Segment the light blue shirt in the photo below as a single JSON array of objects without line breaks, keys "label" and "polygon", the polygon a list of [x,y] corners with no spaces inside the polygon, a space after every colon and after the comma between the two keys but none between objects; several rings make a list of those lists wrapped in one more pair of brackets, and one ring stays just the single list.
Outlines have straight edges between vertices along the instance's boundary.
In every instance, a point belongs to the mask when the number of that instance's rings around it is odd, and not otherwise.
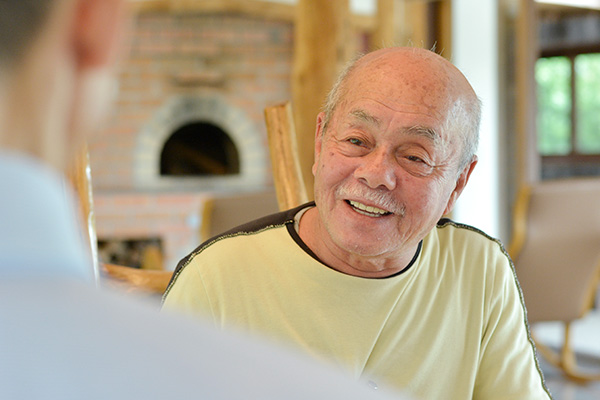
[{"label": "light blue shirt", "polygon": [[0,399],[56,400],[71,399],[101,400],[108,399],[198,399],[223,400],[260,399],[268,400],[335,399],[392,399],[382,393],[377,393],[323,365],[253,337],[218,331],[212,326],[165,313],[133,299],[98,289],[93,284],[92,265],[77,222],[72,193],[65,189],[63,178],[27,157],[0,153]]},{"label": "light blue shirt", "polygon": [[65,187],[64,180],[58,174],[33,159],[20,155],[0,152],[0,278],[5,279],[66,277],[90,282],[94,281],[93,268],[75,213],[74,197],[69,187]]}]

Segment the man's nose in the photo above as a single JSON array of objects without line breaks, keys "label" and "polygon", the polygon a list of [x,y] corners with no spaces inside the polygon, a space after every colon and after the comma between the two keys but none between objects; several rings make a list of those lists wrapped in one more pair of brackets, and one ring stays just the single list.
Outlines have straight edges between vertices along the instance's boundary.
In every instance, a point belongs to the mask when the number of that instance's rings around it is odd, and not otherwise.
[{"label": "man's nose", "polygon": [[395,158],[383,149],[377,149],[365,156],[361,157],[362,163],[354,170],[354,177],[368,186],[374,189],[382,187],[386,188],[388,190],[392,190],[396,188],[397,183]]}]

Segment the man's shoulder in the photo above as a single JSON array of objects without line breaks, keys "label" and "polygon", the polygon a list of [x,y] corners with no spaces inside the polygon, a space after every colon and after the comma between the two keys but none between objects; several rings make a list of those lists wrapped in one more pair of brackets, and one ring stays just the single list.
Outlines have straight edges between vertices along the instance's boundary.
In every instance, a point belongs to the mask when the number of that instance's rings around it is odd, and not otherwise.
[{"label": "man's shoulder", "polygon": [[226,238],[242,235],[250,235],[257,234],[266,230],[277,228],[293,222],[293,215],[290,210],[280,212],[264,216],[242,224],[214,236],[205,241],[202,245],[209,245]]},{"label": "man's shoulder", "polygon": [[271,233],[282,235],[281,232],[287,232],[294,229],[295,216],[301,210],[308,207],[312,207],[313,203],[308,203],[292,209],[268,215],[237,226],[224,232],[210,238],[202,243],[179,262],[175,270],[169,287],[172,285],[184,268],[200,259],[204,260],[208,257],[212,260],[219,259],[219,260],[249,256],[248,252],[257,247],[260,240],[269,241],[269,245],[275,245],[270,241],[278,236],[262,237]]},{"label": "man's shoulder", "polygon": [[496,257],[504,258],[510,260],[508,253],[500,240],[488,234],[482,230],[467,224],[456,222],[448,218],[444,218],[439,221],[429,236],[430,240],[437,242],[440,248],[451,248],[455,254],[471,254],[471,258],[478,254],[487,258],[492,255]]},{"label": "man's shoulder", "polygon": [[311,206],[314,203],[308,203],[291,209],[264,216],[242,224],[230,229],[210,238],[200,245],[198,249],[209,246],[222,240],[233,237],[254,235],[268,230],[290,226],[293,226],[295,217],[298,212],[303,209]]},{"label": "man's shoulder", "polygon": [[428,238],[430,243],[425,240],[424,247],[431,253],[444,254],[446,260],[452,259],[460,265],[467,264],[493,275],[499,273],[507,276],[514,275],[514,268],[509,255],[502,242],[481,230],[470,225],[456,222],[449,219],[441,219]]},{"label": "man's shoulder", "polygon": [[465,239],[472,242],[479,242],[502,246],[502,242],[498,239],[488,234],[482,230],[471,225],[457,222],[447,218],[442,218],[437,222],[435,230],[438,235],[444,238],[444,240],[458,240]]}]

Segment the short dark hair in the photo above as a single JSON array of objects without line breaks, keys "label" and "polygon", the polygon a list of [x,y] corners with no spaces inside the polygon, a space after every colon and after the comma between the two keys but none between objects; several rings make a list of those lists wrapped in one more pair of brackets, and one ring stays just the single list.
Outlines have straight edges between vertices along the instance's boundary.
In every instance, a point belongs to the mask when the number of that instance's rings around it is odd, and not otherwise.
[{"label": "short dark hair", "polygon": [[44,24],[52,8],[58,0],[0,0],[0,66],[9,67],[16,63],[21,59],[41,28]]}]

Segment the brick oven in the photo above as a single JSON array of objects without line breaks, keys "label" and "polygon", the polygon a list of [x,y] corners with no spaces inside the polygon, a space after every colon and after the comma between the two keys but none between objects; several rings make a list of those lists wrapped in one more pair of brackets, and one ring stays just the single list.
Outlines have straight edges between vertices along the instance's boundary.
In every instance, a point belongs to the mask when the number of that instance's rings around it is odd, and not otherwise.
[{"label": "brick oven", "polygon": [[103,133],[89,141],[98,239],[104,242],[147,242],[160,247],[166,269],[172,269],[178,260],[194,248],[201,239],[199,229],[206,200],[222,194],[272,190],[272,184],[263,110],[266,106],[290,98],[290,79],[292,55],[292,23],[240,14],[216,13],[179,14],[166,12],[141,12],[136,21],[129,57],[123,62],[119,80],[119,92],[116,109],[112,120]]}]

